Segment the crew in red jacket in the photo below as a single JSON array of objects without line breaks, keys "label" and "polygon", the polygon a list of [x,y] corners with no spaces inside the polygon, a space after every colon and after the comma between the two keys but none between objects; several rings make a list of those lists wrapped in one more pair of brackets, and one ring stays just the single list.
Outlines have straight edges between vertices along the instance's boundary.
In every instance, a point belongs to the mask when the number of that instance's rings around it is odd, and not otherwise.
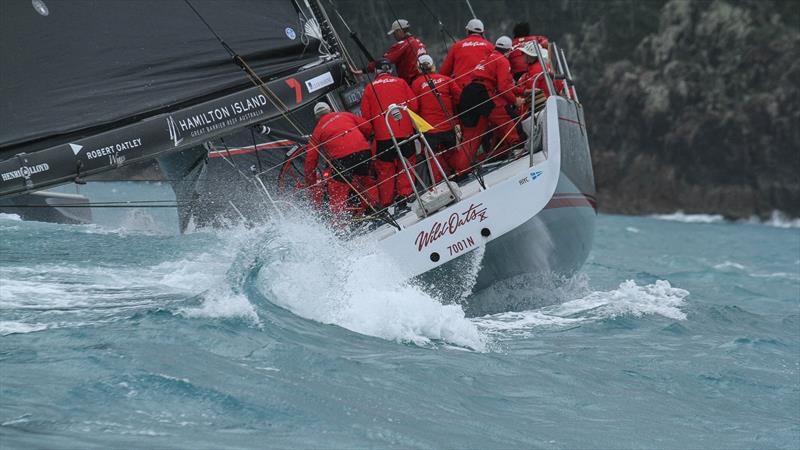
[{"label": "crew in red jacket", "polygon": [[[396,66],[398,77],[402,78],[410,85],[419,74],[417,64],[418,57],[427,53],[425,45],[417,38],[410,33],[409,21],[402,19],[394,21],[388,34],[394,37],[396,41],[382,57],[388,60]],[[367,70],[371,72],[375,70],[375,63],[373,60],[369,65]]]},{"label": "crew in red jacket", "polygon": [[[524,97],[528,97],[533,89],[538,89],[544,91],[546,96],[552,95],[547,86],[544,76],[536,77],[543,72],[543,66],[537,55],[535,48],[538,44],[535,42],[529,42],[521,50],[529,66],[527,71],[518,81],[515,90],[515,94]],[[558,94],[563,88],[563,80],[554,80],[554,86]],[[547,51],[540,47],[539,51],[544,59],[547,57]],[[546,58],[543,65],[551,72],[553,72]],[[534,87],[534,81],[536,82]]]},{"label": "crew in red jacket", "polygon": [[513,31],[514,38],[512,42],[513,48],[509,56],[512,74],[516,81],[528,70],[528,64],[525,57],[521,50],[528,42],[536,41],[545,50],[549,48],[549,40],[544,36],[531,36],[529,24],[526,22],[515,24]]},{"label": "crew in red jacket", "polygon": [[[425,137],[435,154],[439,155],[437,159],[448,176],[452,174],[453,170],[449,161],[455,156],[457,143],[456,134],[457,121],[454,117],[456,104],[462,93],[461,87],[450,78],[435,72],[435,66],[432,58],[428,55],[424,55],[419,58],[419,67],[421,75],[414,80],[411,87],[419,102],[419,114],[435,128],[425,133]],[[434,165],[433,169],[435,182],[441,181],[441,174]]]},{"label": "crew in red jacket", "polygon": [[312,134],[305,158],[304,166],[306,186],[312,186],[318,181],[316,176],[320,147],[324,148],[325,156],[336,168],[332,172],[332,178],[327,181],[331,211],[336,219],[340,220],[345,217],[347,200],[352,187],[359,190],[360,196],[372,205],[376,205],[378,196],[375,181],[370,175],[369,167],[372,154],[368,140],[373,131],[370,123],[354,114],[347,112],[332,112],[328,104],[321,102],[315,105],[314,112],[318,122]]},{"label": "crew in red jacket", "polygon": [[494,46],[483,37],[484,29],[483,23],[478,19],[472,19],[466,24],[467,37],[453,45],[450,49],[440,69],[441,74],[455,79],[461,88],[465,86],[470,82],[470,73],[478,63],[485,59],[493,50]]},{"label": "crew in red jacket", "polygon": [[522,139],[516,128],[516,119],[509,113],[513,108],[522,104],[523,99],[516,97],[514,93],[515,88],[510,70],[510,63],[505,55],[511,50],[511,39],[504,35],[496,42],[496,47],[504,52],[494,51],[475,66],[470,84],[465,87],[462,95],[460,109],[465,112],[463,116],[464,125],[463,138],[458,157],[455,162],[457,170],[462,173],[469,169],[475,162],[477,151],[487,130],[494,129],[494,137],[491,148],[485,149],[484,158],[496,156],[503,153],[512,146],[518,144]]},{"label": "crew in red jacket", "polygon": [[[384,113],[391,104],[404,104],[414,112],[418,111],[418,103],[408,84],[400,78],[391,75],[391,62],[385,59],[377,62],[376,66],[377,78],[366,86],[361,100],[361,116],[371,122],[376,140],[376,158],[374,165],[378,179],[378,191],[381,204],[385,207],[392,205],[396,193],[404,199],[412,194],[413,190],[407,175],[403,171],[402,163],[393,144],[391,135],[387,127]],[[414,127],[408,114],[404,111],[400,111],[400,120],[390,117],[388,121],[398,143],[414,134]],[[413,140],[400,146],[403,156],[413,168],[416,163],[416,150]],[[411,171],[412,179],[415,171]]]}]

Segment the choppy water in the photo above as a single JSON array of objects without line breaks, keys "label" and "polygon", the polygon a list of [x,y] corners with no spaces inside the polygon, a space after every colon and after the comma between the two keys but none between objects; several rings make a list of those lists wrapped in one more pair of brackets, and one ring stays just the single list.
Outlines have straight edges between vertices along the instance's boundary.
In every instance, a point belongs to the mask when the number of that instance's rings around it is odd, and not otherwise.
[{"label": "choppy water", "polygon": [[[800,229],[753,224],[695,223],[681,215],[658,218],[599,216],[595,248],[581,275],[529,310],[475,318],[465,317],[460,305],[446,305],[396,278],[390,264],[363,243],[343,244],[313,222],[294,221],[253,230],[201,231],[178,237],[172,212],[100,211],[102,225],[74,226],[24,222],[0,215],[0,444],[3,448],[172,447],[197,448],[242,447],[563,448],[798,448],[800,444]],[[119,185],[154,198],[164,194],[164,187]]]}]

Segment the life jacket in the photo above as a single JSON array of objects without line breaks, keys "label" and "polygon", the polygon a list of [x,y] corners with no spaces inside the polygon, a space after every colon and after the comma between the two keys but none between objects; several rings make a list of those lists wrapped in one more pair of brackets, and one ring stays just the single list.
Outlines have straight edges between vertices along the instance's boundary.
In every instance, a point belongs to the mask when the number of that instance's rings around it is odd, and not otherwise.
[{"label": "life jacket", "polygon": [[[523,96],[525,90],[534,88],[539,89],[545,92],[546,96],[553,95],[549,91],[544,76],[540,76],[536,82],[536,86],[533,86],[534,79],[543,71],[541,63],[538,60],[529,66],[527,71],[518,81],[514,91],[519,96]],[[555,93],[561,92],[563,88],[563,80],[554,80],[554,86],[557,92]],[[552,71],[549,64],[545,63],[548,70]]]},{"label": "life jacket", "polygon": [[514,103],[516,98],[514,91],[515,86],[513,80],[510,70],[510,64],[507,58],[501,52],[494,51],[475,66],[472,75],[471,81],[483,84],[487,89],[489,95],[493,97],[497,96],[494,100],[497,106],[503,106]]},{"label": "life jacket", "polygon": [[[391,136],[383,114],[390,104],[405,104],[414,112],[418,112],[418,103],[413,92],[409,86],[403,79],[385,73],[379,75],[370,83],[365,88],[361,103],[361,113],[363,118],[371,122],[376,140],[390,140]],[[405,111],[401,111],[401,120],[397,121],[392,118],[388,120],[396,138],[400,139],[409,136],[414,133],[413,125],[409,116]]]},{"label": "life jacket", "polygon": [[[412,90],[418,98],[419,108],[419,114],[429,123],[434,126],[433,133],[449,131],[455,126],[455,109],[462,90],[460,86],[449,77],[440,74],[433,73],[418,76],[411,85]],[[438,93],[438,99],[431,87],[432,83]]]},{"label": "life jacket", "polygon": [[304,173],[307,185],[313,184],[315,179],[315,172],[319,158],[319,147],[323,148],[327,157],[333,160],[342,158],[357,152],[371,149],[368,139],[373,133],[371,123],[356,115],[348,112],[331,112],[321,116],[311,136],[304,163]]},{"label": "life jacket", "polygon": [[480,62],[494,50],[494,45],[478,34],[473,34],[458,42],[451,47],[441,67],[440,74],[451,77],[462,87],[469,83],[469,72]]}]

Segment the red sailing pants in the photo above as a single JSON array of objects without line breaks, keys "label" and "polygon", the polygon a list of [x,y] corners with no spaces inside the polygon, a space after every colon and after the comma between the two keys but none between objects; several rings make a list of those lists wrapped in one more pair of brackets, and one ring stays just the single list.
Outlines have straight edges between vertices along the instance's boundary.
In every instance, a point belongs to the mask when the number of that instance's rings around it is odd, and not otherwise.
[{"label": "red sailing pants", "polygon": [[[373,205],[377,204],[378,193],[374,179],[369,175],[369,162],[371,158],[371,150],[363,150],[332,161],[338,170],[327,183],[329,198],[330,208],[335,218],[344,218],[347,211],[347,202],[352,187],[358,191],[360,203],[364,200]],[[361,211],[368,206],[362,204],[359,209]],[[342,179],[342,176],[346,178],[350,185]]]},{"label": "red sailing pants", "polygon": [[[407,174],[405,173],[403,165],[391,140],[381,140],[376,142],[376,157],[374,164],[378,180],[378,191],[381,204],[386,207],[392,204],[396,194],[406,197],[412,194],[413,190]],[[411,167],[409,172],[412,177],[412,182],[415,178],[416,154],[414,140],[401,145],[401,151]],[[401,141],[408,137],[397,139]]]},{"label": "red sailing pants", "polygon": [[500,155],[511,146],[519,143],[521,139],[515,127],[515,120],[511,117],[506,109],[506,105],[494,106],[488,117],[481,117],[475,127],[463,127],[462,132],[462,142],[456,154],[452,159],[453,168],[460,174],[470,170],[476,161],[477,151],[485,135],[490,128],[494,130],[493,149],[487,149],[485,157]]}]

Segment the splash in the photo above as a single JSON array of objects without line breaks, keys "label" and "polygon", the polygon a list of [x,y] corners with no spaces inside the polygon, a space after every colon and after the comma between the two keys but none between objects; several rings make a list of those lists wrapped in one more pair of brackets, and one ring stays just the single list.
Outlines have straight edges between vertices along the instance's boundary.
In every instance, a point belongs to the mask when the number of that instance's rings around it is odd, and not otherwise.
[{"label": "splash", "polygon": [[278,225],[277,238],[270,241],[265,252],[273,257],[259,270],[258,281],[260,291],[274,303],[302,317],[324,323],[337,325],[358,333],[395,341],[425,346],[440,341],[480,351],[486,350],[486,340],[473,323],[467,319],[461,307],[455,304],[444,305],[404,278],[388,256],[381,254],[372,243],[365,239],[344,241],[315,221],[290,219]]}]

